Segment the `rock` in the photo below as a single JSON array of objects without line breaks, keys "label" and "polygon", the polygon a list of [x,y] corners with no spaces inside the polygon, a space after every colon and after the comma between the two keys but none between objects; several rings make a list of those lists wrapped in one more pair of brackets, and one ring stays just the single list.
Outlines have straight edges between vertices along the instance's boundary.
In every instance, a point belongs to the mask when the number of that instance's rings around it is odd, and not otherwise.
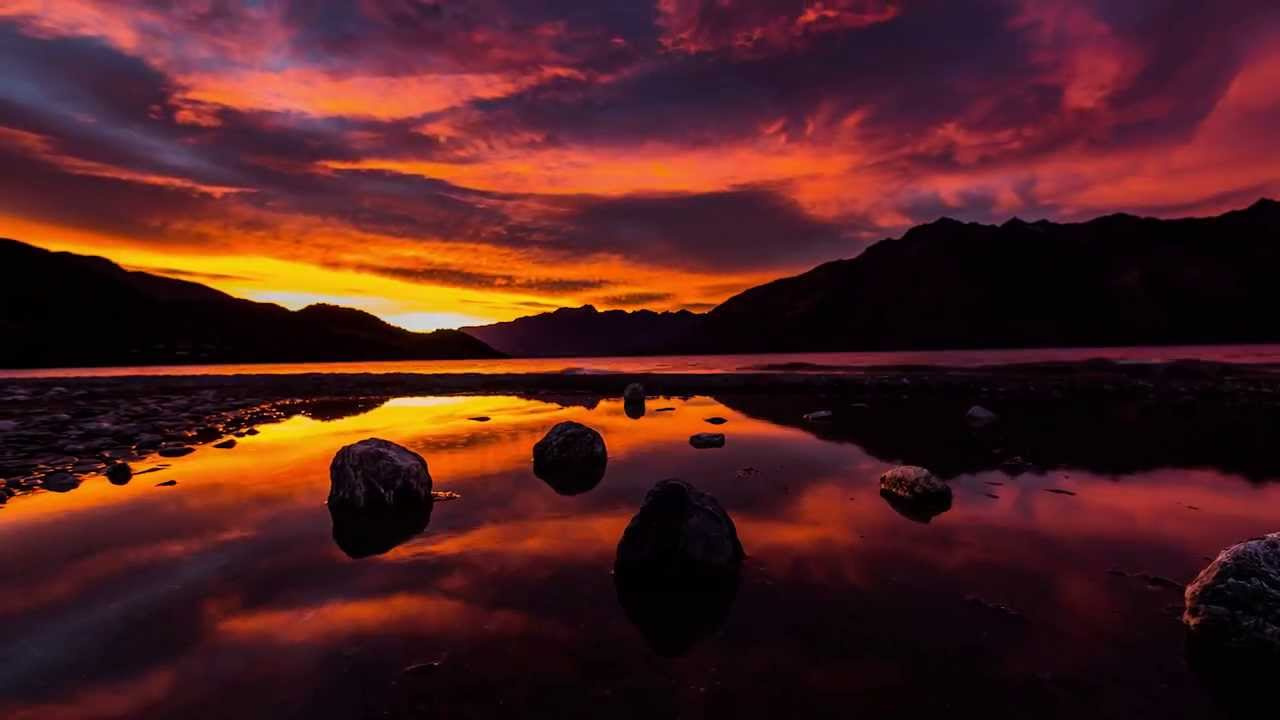
[{"label": "rock", "polygon": [[983,428],[991,425],[997,422],[999,418],[996,414],[986,408],[979,405],[973,405],[967,412],[965,416],[966,421],[971,427],[978,428]]},{"label": "rock", "polygon": [[690,445],[698,449],[707,449],[724,447],[725,441],[725,435],[721,433],[696,433],[690,436],[689,441]]},{"label": "rock", "polygon": [[488,422],[492,419],[488,416],[475,416],[473,417],[467,418],[471,421],[485,423],[483,422]]},{"label": "rock", "polygon": [[554,425],[533,448],[533,472],[561,495],[573,495],[588,491],[596,486],[604,476],[608,458],[604,439],[596,430],[571,420]]},{"label": "rock", "polygon": [[131,466],[123,462],[112,463],[105,471],[104,474],[110,483],[114,485],[125,485],[129,483],[132,478],[133,474]]},{"label": "rock", "polygon": [[261,432],[257,429],[252,427],[244,431],[246,436],[256,436]]},{"label": "rock", "polygon": [[156,487],[170,487],[175,486],[178,484],[176,480],[167,480],[156,484]]},{"label": "rock", "polygon": [[654,413],[662,413],[671,412],[675,411],[676,407],[665,406],[667,407],[661,407],[656,409]]},{"label": "rock", "polygon": [[230,438],[214,444],[211,446],[218,449],[231,449],[237,446],[237,440],[234,438]]},{"label": "rock", "polygon": [[196,449],[189,446],[173,446],[169,447],[163,447],[158,450],[158,454],[162,457],[173,458],[185,456],[194,452]]},{"label": "rock", "polygon": [[639,511],[631,520],[617,545],[614,576],[620,604],[650,645],[661,656],[677,656],[685,653],[695,642],[714,631],[725,620],[736,593],[744,553],[732,520],[714,498],[678,480],[665,480],[656,484],[648,493]]},{"label": "rock", "polygon": [[1247,541],[1227,548],[1188,585],[1185,591],[1185,608],[1182,618],[1194,639],[1216,649],[1270,658],[1272,662],[1280,661],[1280,532]]},{"label": "rock", "polygon": [[638,383],[632,383],[626,386],[623,395],[624,402],[643,402],[646,396],[643,386]]},{"label": "rock", "polygon": [[632,419],[638,419],[642,417],[646,414],[646,402],[642,399],[637,401],[631,401],[629,400],[624,402],[624,412],[626,416]]},{"label": "rock", "polygon": [[81,479],[73,474],[62,471],[46,474],[42,479],[41,486],[50,491],[59,493],[68,492],[77,488],[81,483]]},{"label": "rock", "polygon": [[935,516],[950,509],[952,501],[952,492],[949,486],[926,469],[914,466],[900,466],[883,473],[880,478],[880,495],[898,512],[908,518],[920,522],[927,523]]},{"label": "rock", "polygon": [[808,413],[803,416],[803,419],[809,422],[823,422],[830,421],[833,415],[832,411],[822,410]]},{"label": "rock", "polygon": [[704,421],[710,424],[715,425],[722,425],[728,422],[725,418],[717,416],[713,416],[704,419]]},{"label": "rock", "polygon": [[432,482],[426,461],[418,454],[390,441],[376,438],[370,438],[341,448],[335,455],[330,464],[330,489],[327,502],[331,510],[342,512],[376,512],[398,507],[411,507],[429,504],[431,500]]}]

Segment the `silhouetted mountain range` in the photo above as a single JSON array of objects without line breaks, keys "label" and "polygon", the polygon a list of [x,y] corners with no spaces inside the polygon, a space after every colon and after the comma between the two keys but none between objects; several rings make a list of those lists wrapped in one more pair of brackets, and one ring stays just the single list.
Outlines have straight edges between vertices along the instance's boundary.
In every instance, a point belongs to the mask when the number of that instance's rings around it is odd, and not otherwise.
[{"label": "silhouetted mountain range", "polygon": [[455,329],[417,334],[388,324],[366,312],[329,305],[313,305],[294,312],[277,305],[239,299],[200,284],[124,269],[103,258],[48,251],[13,240],[0,240],[0,368],[153,364],[471,358],[497,357],[501,354],[474,338]]},{"label": "silhouetted mountain range", "polygon": [[1273,279],[1280,266],[1280,202],[1261,200],[1248,208],[1209,218],[1164,220],[1116,214],[1081,223],[1025,222],[1016,218],[998,226],[943,219],[911,229],[902,238],[880,241],[855,258],[826,263],[807,272],[745,290],[704,315],[598,312],[591,308],[557,311],[466,331],[507,352],[520,355],[575,355],[824,351],[1215,343],[1280,341],[1280,325],[1272,317],[1280,299],[1280,284]]},{"label": "silhouetted mountain range", "polygon": [[613,310],[601,312],[589,304],[578,308],[561,308],[554,311],[485,326],[460,328],[503,353],[526,357],[640,355],[663,351],[683,341],[698,325],[702,316],[685,310],[676,312],[632,311]]}]

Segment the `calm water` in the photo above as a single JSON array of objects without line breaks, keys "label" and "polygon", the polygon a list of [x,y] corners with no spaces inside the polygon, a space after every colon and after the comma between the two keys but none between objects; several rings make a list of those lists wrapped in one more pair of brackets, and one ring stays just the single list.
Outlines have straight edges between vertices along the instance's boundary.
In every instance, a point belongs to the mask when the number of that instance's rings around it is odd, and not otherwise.
[{"label": "calm water", "polygon": [[655,356],[645,357],[532,358],[488,360],[399,361],[149,366],[131,367],[0,370],[0,377],[47,377],[234,374],[365,373],[528,373],[537,372],[716,373],[766,369],[795,370],[807,367],[828,372],[841,368],[849,370],[883,365],[929,365],[963,367],[1044,362],[1075,362],[1098,358],[1131,363],[1149,363],[1188,359],[1249,364],[1280,363],[1280,345],[1216,345],[1208,346],[1187,346],[875,352]]},{"label": "calm water", "polygon": [[[206,448],[119,488],[95,477],[73,492],[14,498],[0,513],[0,713],[5,718],[493,717],[937,717],[938,711],[1001,717],[1216,717],[1219,711],[1185,658],[1180,591],[1141,574],[1187,582],[1219,548],[1274,529],[1280,485],[1211,469],[1155,469],[1113,476],[1071,467],[1014,476],[993,469],[954,477],[954,507],[925,525],[899,515],[877,495],[877,476],[896,459],[872,457],[852,438],[752,418],[732,399],[650,400],[648,415],[632,421],[615,400],[570,407],[506,397],[399,398],[362,414],[326,422],[296,416],[226,450]],[[665,477],[680,477],[715,495],[735,521],[748,556],[741,585],[725,617],[707,618],[699,638],[683,656],[665,658],[651,646],[654,628],[635,626],[619,604],[610,572],[616,543],[649,486]],[[427,530],[383,555],[353,560],[335,545],[325,504],[328,462],[338,447],[371,435],[398,441],[426,456],[438,490],[456,491],[461,499],[436,503]],[[605,480],[586,494],[562,497],[530,473],[530,447],[555,421],[583,421],[604,433],[611,456]],[[686,440],[711,414],[727,417],[725,449],[694,451]],[[795,417],[813,408],[803,400],[769,399],[770,416]]]}]

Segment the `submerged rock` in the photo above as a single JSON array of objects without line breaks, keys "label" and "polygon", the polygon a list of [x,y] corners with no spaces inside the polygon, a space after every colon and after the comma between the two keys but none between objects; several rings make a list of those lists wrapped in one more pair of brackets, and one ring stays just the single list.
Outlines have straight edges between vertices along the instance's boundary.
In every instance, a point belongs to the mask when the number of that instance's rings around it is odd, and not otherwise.
[{"label": "submerged rock", "polygon": [[338,548],[351,559],[359,559],[384,554],[424,531],[428,527],[434,504],[434,496],[423,502],[415,502],[358,511],[329,506],[333,539]]},{"label": "submerged rock", "polygon": [[665,480],[656,484],[648,493],[639,511],[630,521],[617,546],[614,577],[620,603],[656,653],[666,656],[680,656],[723,623],[736,594],[744,552],[732,520],[714,498],[679,480]]},{"label": "submerged rock", "polygon": [[604,476],[608,458],[604,438],[594,429],[573,421],[566,421],[553,426],[533,448],[533,470],[535,475],[552,487],[557,493],[564,495],[580,494],[594,488]]},{"label": "submerged rock", "polygon": [[880,478],[880,494],[896,511],[908,518],[926,524],[934,517],[950,509],[952,502],[952,492],[949,486],[926,469],[914,466],[899,466],[883,473]]},{"label": "submerged rock", "polygon": [[728,421],[727,419],[719,416],[713,416],[704,419],[704,421],[710,424],[715,425],[721,425],[727,423]]},{"label": "submerged rock", "polygon": [[977,428],[981,428],[989,426],[997,422],[999,418],[995,413],[979,405],[973,405],[967,412],[965,416],[966,422],[972,427]]},{"label": "submerged rock", "polygon": [[698,449],[706,449],[723,447],[725,443],[725,435],[721,433],[696,433],[690,436],[689,441],[690,445]]},{"label": "submerged rock", "polygon": [[376,438],[370,438],[341,448],[335,455],[330,466],[330,489],[328,500],[329,508],[347,511],[377,510],[402,506],[416,506],[429,503],[431,498],[432,481],[426,461],[418,454],[392,442]]},{"label": "submerged rock", "polygon": [[123,462],[118,462],[111,465],[105,470],[104,474],[110,483],[114,485],[125,485],[129,483],[132,478],[133,474],[131,466]]}]

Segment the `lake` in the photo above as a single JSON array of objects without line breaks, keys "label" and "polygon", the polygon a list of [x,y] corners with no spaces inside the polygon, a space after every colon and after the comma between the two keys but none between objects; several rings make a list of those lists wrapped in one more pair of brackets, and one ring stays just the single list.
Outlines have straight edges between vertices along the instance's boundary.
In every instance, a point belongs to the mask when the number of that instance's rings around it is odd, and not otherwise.
[{"label": "lake", "polygon": [[807,368],[827,372],[883,366],[922,365],[954,367],[998,366],[1026,363],[1063,363],[1102,359],[1126,363],[1160,363],[1181,360],[1195,360],[1242,364],[1280,364],[1280,345],[1254,345],[1146,346],[1131,347],[1004,349],[873,352],[800,353],[556,358],[524,358],[465,360],[275,363],[203,365],[198,364],[122,367],[77,368],[0,369],[0,378],[154,376],[329,373],[548,373],[719,373],[749,371],[795,371]]},{"label": "lake", "polygon": [[[643,418],[628,418],[619,399],[549,402],[501,396],[399,398],[329,421],[297,416],[262,428],[228,451],[205,446],[186,458],[144,460],[127,486],[92,476],[71,493],[42,492],[10,499],[0,519],[0,718],[723,717],[969,717],[1217,717],[1222,712],[1186,654],[1181,589],[1221,548],[1275,529],[1280,484],[1211,460],[1188,468],[1147,461],[1117,464],[1079,447],[1070,464],[1049,468],[957,466],[952,509],[923,522],[902,515],[878,495],[878,476],[912,452],[945,456],[955,437],[901,432],[896,444],[801,421],[813,402],[801,397],[651,398]],[[665,620],[621,601],[611,573],[617,542],[651,485],[675,476],[716,497],[735,523],[747,556],[737,592],[716,612]],[[424,455],[438,490],[461,496],[434,504],[426,529],[383,553],[353,558],[335,539],[326,503],[329,461],[341,446],[371,436],[388,438]],[[531,473],[530,448],[556,421],[574,419],[603,432],[611,456],[603,481],[582,494],[562,496]],[[695,450],[689,434],[715,429],[728,435],[723,449]],[[717,429],[704,422],[711,415],[729,420]]]}]

